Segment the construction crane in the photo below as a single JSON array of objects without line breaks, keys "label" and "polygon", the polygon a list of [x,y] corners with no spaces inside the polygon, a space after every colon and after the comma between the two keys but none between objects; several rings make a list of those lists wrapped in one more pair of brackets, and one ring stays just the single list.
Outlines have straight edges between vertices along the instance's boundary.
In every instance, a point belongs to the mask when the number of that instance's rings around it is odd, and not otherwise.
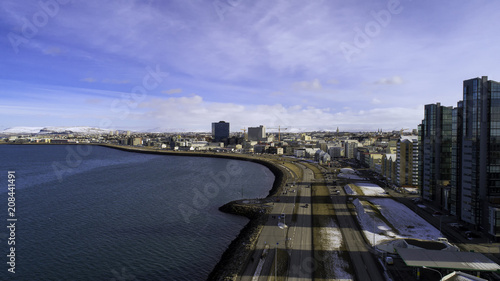
[{"label": "construction crane", "polygon": [[242,128],[244,129],[239,129],[242,130],[244,133],[244,135],[243,135],[245,142],[247,138],[246,135],[246,128]]},{"label": "construction crane", "polygon": [[273,130],[277,129],[279,133],[278,140],[278,141],[282,141],[280,139],[280,137],[281,130],[286,130],[289,128],[281,128],[280,124],[278,127],[279,128],[266,128],[272,130]]},{"label": "construction crane", "polygon": [[410,129],[408,128],[401,128],[400,133],[401,137],[403,135],[403,131],[408,130]]}]

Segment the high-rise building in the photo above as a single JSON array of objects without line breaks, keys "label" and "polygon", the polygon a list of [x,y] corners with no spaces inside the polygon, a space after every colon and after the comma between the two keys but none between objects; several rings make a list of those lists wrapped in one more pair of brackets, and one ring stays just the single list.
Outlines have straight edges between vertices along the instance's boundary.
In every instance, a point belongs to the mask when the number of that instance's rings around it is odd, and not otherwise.
[{"label": "high-rise building", "polygon": [[487,76],[463,81],[462,150],[461,175],[461,219],[478,227],[482,227],[495,237],[500,237],[500,83],[488,80]]},{"label": "high-rise building", "polygon": [[448,210],[449,187],[449,183],[451,176],[451,140],[452,128],[451,124],[452,118],[452,107],[441,106],[441,103],[425,105],[424,114],[424,118],[419,128],[420,152],[421,157],[420,162],[420,186],[422,197],[438,206],[442,206]]},{"label": "high-rise building", "polygon": [[353,159],[356,158],[357,151],[358,145],[358,141],[354,140],[346,140],[344,144],[345,156],[345,157],[349,159]]},{"label": "high-rise building", "polygon": [[451,165],[450,193],[450,213],[460,218],[461,214],[461,186],[462,144],[462,129],[463,123],[462,119],[463,111],[463,103],[464,102],[460,101],[457,103],[457,107],[452,110],[452,142]]},{"label": "high-rise building", "polygon": [[420,146],[419,169],[422,197],[427,200],[457,216],[464,222],[476,228],[485,230],[496,240],[500,240],[500,82],[488,80],[487,76],[463,81],[463,101],[459,101],[456,108],[444,107],[439,104],[426,105],[424,119],[419,127],[419,140]]},{"label": "high-rise building", "polygon": [[418,154],[419,150],[418,145],[418,140],[416,136],[407,136],[409,137],[404,137],[398,141],[397,145],[396,168],[396,184],[399,186],[411,186],[418,187]]},{"label": "high-rise building", "polygon": [[230,128],[230,124],[228,122],[222,121],[217,122],[219,123],[212,123],[212,136],[215,142],[221,142],[227,140],[229,137]]},{"label": "high-rise building", "polygon": [[248,140],[251,141],[263,141],[267,140],[266,135],[266,131],[265,126],[261,125],[258,127],[249,127],[248,130]]}]

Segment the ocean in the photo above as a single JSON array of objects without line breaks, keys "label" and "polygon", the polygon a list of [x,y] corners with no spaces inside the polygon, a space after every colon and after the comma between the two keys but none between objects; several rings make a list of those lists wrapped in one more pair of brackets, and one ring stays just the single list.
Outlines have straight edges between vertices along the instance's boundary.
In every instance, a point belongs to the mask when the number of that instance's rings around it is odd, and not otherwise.
[{"label": "ocean", "polygon": [[[0,280],[205,280],[226,248],[249,219],[220,212],[218,207],[233,200],[244,198],[264,198],[273,185],[274,176],[265,166],[250,162],[214,158],[173,156],[133,153],[99,146],[49,145],[0,145],[0,212],[2,219],[0,223]],[[15,171],[15,194],[9,196],[8,171]],[[15,197],[15,211],[13,217],[9,215],[9,197]],[[12,254],[10,247],[14,247],[15,273],[10,273]],[[16,229],[8,228],[13,222]]]}]

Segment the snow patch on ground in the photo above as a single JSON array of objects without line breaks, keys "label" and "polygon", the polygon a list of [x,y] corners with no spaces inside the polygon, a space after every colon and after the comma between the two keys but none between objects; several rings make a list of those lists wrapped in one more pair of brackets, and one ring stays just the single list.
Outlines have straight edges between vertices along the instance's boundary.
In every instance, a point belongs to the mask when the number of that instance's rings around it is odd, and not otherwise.
[{"label": "snow patch on ground", "polygon": [[342,235],[340,230],[332,218],[329,223],[326,227],[320,228],[321,236],[327,239],[324,245],[324,250],[328,253],[325,257],[325,266],[328,266],[328,273],[333,274],[336,280],[353,280],[353,276],[350,275],[345,269],[349,267],[348,263],[339,255],[342,244]]},{"label": "snow patch on ground", "polygon": [[355,185],[359,187],[364,195],[369,196],[374,196],[387,195],[385,194],[385,190],[379,186],[375,184],[370,183],[366,183],[356,182]]},{"label": "snow patch on ground", "polygon": [[[353,200],[357,213],[358,220],[368,241],[373,245],[375,240],[375,245],[381,242],[399,238],[410,238],[428,240],[434,240],[441,236],[439,231],[404,205],[389,198],[374,198],[369,200],[373,205],[370,205],[368,202],[357,199]],[[376,216],[372,206],[377,208],[382,215],[394,228],[392,228],[381,219]],[[396,229],[400,234],[396,234]]]},{"label": "snow patch on ground", "polygon": [[379,218],[375,216],[375,211],[365,202],[361,202],[358,198],[352,201],[356,209],[358,220],[365,236],[371,245],[376,245],[382,242],[394,239],[395,238],[401,238],[396,234],[395,234],[389,226],[383,221]]},{"label": "snow patch on ground", "polygon": [[344,188],[344,189],[346,193],[346,194],[353,195],[357,195],[357,194],[349,185],[345,185]]},{"label": "snow patch on ground", "polygon": [[389,198],[375,198],[369,200],[377,206],[383,216],[397,229],[402,237],[429,240],[434,240],[441,236],[439,230],[434,227],[411,210],[404,205]]}]

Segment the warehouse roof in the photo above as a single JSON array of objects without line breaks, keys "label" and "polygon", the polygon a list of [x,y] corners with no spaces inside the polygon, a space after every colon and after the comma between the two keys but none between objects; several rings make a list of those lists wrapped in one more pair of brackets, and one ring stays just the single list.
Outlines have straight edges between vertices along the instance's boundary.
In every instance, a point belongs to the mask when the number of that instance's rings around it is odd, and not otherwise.
[{"label": "warehouse roof", "polygon": [[434,268],[441,268],[472,271],[500,271],[500,266],[486,257],[482,253],[466,252],[440,251],[435,250],[411,249],[397,248],[397,252],[405,262],[407,266],[418,267],[424,266]]}]

